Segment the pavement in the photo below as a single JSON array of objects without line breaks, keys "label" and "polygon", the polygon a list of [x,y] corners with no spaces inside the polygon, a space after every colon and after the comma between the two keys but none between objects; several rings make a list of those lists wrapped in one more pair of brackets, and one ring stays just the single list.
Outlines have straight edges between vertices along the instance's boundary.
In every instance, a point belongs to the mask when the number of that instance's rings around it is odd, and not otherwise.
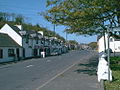
[{"label": "pavement", "polygon": [[82,62],[77,62],[79,63],[74,64],[68,68],[64,71],[54,77],[47,82],[45,83],[41,86],[36,89],[37,90],[101,90],[100,87],[100,83],[98,83],[97,78],[96,72],[98,59],[96,56],[92,56],[90,59],[82,60]]}]

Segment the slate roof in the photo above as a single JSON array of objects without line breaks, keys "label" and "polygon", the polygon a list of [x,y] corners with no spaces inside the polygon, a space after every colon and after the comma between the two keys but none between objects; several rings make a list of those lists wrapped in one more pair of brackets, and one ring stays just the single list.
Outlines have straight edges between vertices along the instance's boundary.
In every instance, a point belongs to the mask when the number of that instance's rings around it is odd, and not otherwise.
[{"label": "slate roof", "polygon": [[0,47],[20,47],[20,45],[19,45],[10,37],[6,34],[0,33]]},{"label": "slate roof", "polygon": [[8,24],[15,32],[16,30],[16,34],[17,32],[20,36],[21,34],[18,32],[21,31],[17,26],[16,26]]}]

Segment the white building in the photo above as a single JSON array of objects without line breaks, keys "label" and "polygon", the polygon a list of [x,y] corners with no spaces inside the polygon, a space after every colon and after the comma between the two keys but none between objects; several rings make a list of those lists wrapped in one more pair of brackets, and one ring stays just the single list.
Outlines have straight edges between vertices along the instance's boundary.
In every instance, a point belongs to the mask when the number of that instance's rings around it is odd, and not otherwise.
[{"label": "white building", "polygon": [[[41,44],[41,40],[38,36],[38,39],[37,36],[35,35],[37,35],[35,31],[29,31],[23,30],[22,26],[21,25],[17,25],[15,26],[6,24],[1,28],[0,33],[4,33],[9,35],[18,45],[22,47],[22,51],[21,54],[22,52],[22,57],[25,58],[34,57],[35,56],[39,56],[40,54],[37,49],[39,49],[35,47],[40,47],[41,46],[40,42]],[[40,33],[39,36],[41,36]]]},{"label": "white building", "polygon": [[[62,49],[64,49],[63,46],[65,45],[61,44],[61,42],[56,38],[50,38],[49,36],[49,38],[43,35],[43,32],[38,31],[38,32],[34,30],[24,30],[22,26],[21,25],[17,25],[13,26],[13,25],[6,24],[0,29],[0,33],[3,33],[1,34],[0,35],[5,35],[3,36],[7,35],[10,39],[12,43],[13,41],[15,45],[16,42],[17,46],[12,45],[14,47],[11,47],[15,50],[16,48],[16,53],[14,50],[14,54],[17,55],[17,58],[20,59],[35,57],[39,57],[41,56],[41,52],[44,50],[46,55],[50,55],[50,53],[54,50],[52,49],[56,49],[56,47],[59,51],[59,53],[62,53]],[[4,53],[4,56],[3,53],[2,49],[3,49],[5,48],[1,46],[0,47],[1,57],[8,55]],[[6,61],[10,61],[8,59],[12,60],[14,59],[10,59],[11,57],[9,59],[9,56],[6,60]],[[9,48],[9,46],[7,47],[6,45],[6,48]],[[8,42],[11,44],[10,41]]]},{"label": "white building", "polygon": [[[110,44],[110,48],[112,51],[113,52],[120,52],[120,37],[112,36],[111,36],[109,40]],[[104,36],[99,36],[98,39],[98,49],[99,53],[103,51],[105,51],[105,47],[106,47],[106,51],[108,48],[108,40],[107,36],[109,35],[105,34],[105,38],[104,40]],[[106,43],[107,44],[104,43],[105,41]],[[105,46],[105,45],[106,45],[107,46]]]},{"label": "white building", "polygon": [[22,57],[22,52],[21,54],[22,50],[22,47],[18,44],[10,37],[6,34],[0,33],[0,63],[3,62],[13,61],[18,60]]}]

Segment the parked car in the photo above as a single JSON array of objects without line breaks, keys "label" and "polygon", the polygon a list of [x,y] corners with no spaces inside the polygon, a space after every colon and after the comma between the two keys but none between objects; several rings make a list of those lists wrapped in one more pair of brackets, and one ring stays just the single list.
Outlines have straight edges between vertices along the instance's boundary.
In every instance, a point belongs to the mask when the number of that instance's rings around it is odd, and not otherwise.
[{"label": "parked car", "polygon": [[60,54],[58,49],[54,49],[51,53],[52,56],[57,55],[59,55]]}]

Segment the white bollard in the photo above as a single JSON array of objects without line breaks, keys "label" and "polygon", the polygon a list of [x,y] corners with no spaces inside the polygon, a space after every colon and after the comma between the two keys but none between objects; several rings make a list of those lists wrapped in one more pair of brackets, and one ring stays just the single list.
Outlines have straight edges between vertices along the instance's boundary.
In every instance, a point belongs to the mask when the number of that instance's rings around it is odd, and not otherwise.
[{"label": "white bollard", "polygon": [[[103,55],[99,58],[98,69],[97,73],[98,77],[98,81],[100,82],[100,80],[108,80],[108,62],[104,59],[105,57],[105,55]],[[110,69],[110,81],[112,81],[112,71]]]}]

